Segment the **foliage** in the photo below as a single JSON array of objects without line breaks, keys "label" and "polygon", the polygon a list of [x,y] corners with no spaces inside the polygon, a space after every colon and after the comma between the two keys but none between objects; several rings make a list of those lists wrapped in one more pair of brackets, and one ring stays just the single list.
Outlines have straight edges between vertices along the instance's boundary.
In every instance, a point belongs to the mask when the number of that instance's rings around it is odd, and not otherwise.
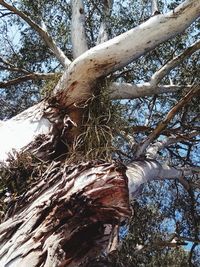
[{"label": "foliage", "polygon": [[[197,21],[185,32],[162,44],[122,69],[117,71],[99,82],[96,95],[88,101],[83,122],[84,130],[78,137],[74,145],[74,152],[78,146],[82,148],[81,160],[85,155],[85,160],[98,158],[103,158],[108,160],[115,159],[127,162],[132,158],[135,148],[130,145],[130,134],[137,145],[148,136],[160,121],[164,119],[167,113],[185,94],[184,90],[169,94],[156,95],[131,100],[113,101],[109,99],[108,85],[112,82],[122,82],[137,83],[148,82],[154,73],[167,62],[182,52],[191,44],[198,39],[199,21]],[[129,228],[130,232],[113,262],[117,266],[188,266],[188,261],[190,254],[186,249],[176,248],[159,248],[151,246],[155,240],[166,238],[175,230],[179,236],[190,237],[194,240],[199,238],[199,193],[197,176],[188,177],[194,187],[194,192],[187,192],[178,182],[155,182],[145,187],[142,195],[133,208],[135,212]],[[28,81],[0,89],[0,106],[1,110],[0,119],[6,119],[11,117],[47,96],[55,85],[63,71],[63,68],[54,57],[52,53],[42,41],[36,32],[16,16],[10,14],[1,17],[0,41],[1,45],[0,65],[2,81],[14,79],[27,73],[39,72],[56,73],[52,79]],[[162,164],[167,157],[169,165],[182,167],[200,164],[199,153],[199,135],[186,138],[193,130],[199,132],[200,112],[198,95],[176,115],[167,128],[158,139],[159,141],[170,136],[186,136],[179,142],[171,145],[159,152],[159,160]],[[27,14],[31,16],[34,21],[40,25],[44,22],[49,32],[54,38],[59,47],[72,59],[72,49],[70,41],[70,28],[71,10],[69,1],[45,0],[36,1],[23,0],[15,1],[15,5]],[[39,172],[41,166],[31,155],[18,155],[16,160],[11,159],[9,168],[2,166],[0,172],[1,178],[0,183],[3,199],[1,203],[5,210],[5,189],[9,191],[14,198],[21,194],[28,188]],[[150,16],[150,1],[116,0],[110,19],[110,33],[112,37],[120,34],[147,20]],[[181,84],[186,85],[198,82],[199,64],[199,53],[195,53],[164,77],[162,82],[168,84]],[[99,25],[103,8],[102,1],[95,0],[86,2],[86,33],[89,47],[93,47],[97,41]],[[161,13],[175,7],[181,1],[159,1]],[[193,241],[192,244],[196,244],[192,258],[194,266],[198,266],[198,245]],[[147,249],[138,250],[136,245],[144,245]],[[71,154],[71,161],[77,159],[77,154]],[[37,173],[33,174],[33,167]]]},{"label": "foliage", "polygon": [[117,254],[113,259],[113,266],[120,267],[129,267],[133,266],[144,267],[142,266],[155,267],[159,266],[168,267],[172,266],[175,267],[184,267],[188,266],[188,261],[189,253],[185,250],[180,247],[175,248],[170,248],[166,246],[159,246],[159,241],[167,239],[166,232],[164,229],[160,229],[160,224],[163,218],[163,214],[158,210],[154,207],[149,207],[139,202],[134,202],[133,205],[134,214],[130,223],[129,228],[130,233],[126,236],[124,241],[120,249]]}]

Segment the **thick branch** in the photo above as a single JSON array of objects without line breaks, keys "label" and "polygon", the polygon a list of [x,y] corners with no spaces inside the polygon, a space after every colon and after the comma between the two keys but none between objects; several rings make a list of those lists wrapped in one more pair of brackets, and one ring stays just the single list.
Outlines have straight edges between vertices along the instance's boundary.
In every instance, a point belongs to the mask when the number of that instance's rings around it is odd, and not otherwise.
[{"label": "thick branch", "polygon": [[182,63],[184,59],[188,58],[190,56],[195,52],[200,49],[200,41],[195,42],[192,46],[188,47],[185,51],[168,62],[163,66],[155,73],[154,74],[151,79],[150,84],[155,85],[157,85],[172,69],[176,67],[181,63]]},{"label": "thick branch", "polygon": [[129,164],[127,167],[126,176],[127,174],[129,185],[128,183],[129,190],[129,194],[131,199],[136,197],[141,191],[143,184],[153,180],[172,179],[178,179],[182,184],[183,176],[186,175],[190,175],[192,174],[192,170],[188,169],[180,169],[172,167],[166,166],[168,165],[162,166],[161,164],[154,160],[144,160],[142,161],[135,161]]},{"label": "thick branch", "polygon": [[[187,0],[173,11],[165,15],[161,15],[155,16],[139,26],[123,34],[93,48],[83,54],[71,63],[69,67],[64,73],[54,91],[57,100],[60,106],[64,108],[84,101],[91,97],[92,93],[92,85],[96,82],[99,77],[109,74],[114,70],[124,66],[146,52],[162,42],[181,32],[191,24],[199,15],[200,3],[198,0]],[[12,137],[8,140],[15,140],[4,145],[4,150],[1,149],[1,157],[3,160],[7,157],[7,153],[12,151],[14,149],[20,150],[37,136],[37,134],[41,134],[40,128],[41,130],[42,119],[35,120],[34,116],[29,116],[29,121],[24,122],[24,118],[21,118],[15,122],[16,119],[3,123],[0,133],[1,137],[0,140],[5,140],[6,133],[8,133],[8,126],[13,123],[12,127],[14,130],[9,133]],[[14,133],[24,128],[24,124],[29,130],[28,138],[22,134],[19,136],[22,136],[23,142],[16,141],[13,137],[18,136]],[[46,128],[46,133],[49,133],[51,126],[46,119],[44,124],[48,124]],[[40,113],[41,106],[39,105],[32,108],[35,109]]]},{"label": "thick branch", "polygon": [[138,150],[136,153],[136,158],[140,157],[144,152],[148,146],[152,143],[152,141],[156,139],[160,134],[167,126],[170,121],[172,120],[179,110],[189,102],[192,98],[200,89],[200,87],[197,85],[196,85],[170,110],[167,115],[165,119],[159,123],[157,127],[154,130],[147,138],[143,143],[143,144],[139,146]]},{"label": "thick branch", "polygon": [[55,73],[31,73],[11,80],[5,81],[0,82],[0,88],[4,88],[9,87],[13,85],[16,85],[22,82],[24,82],[30,80],[45,80],[50,79],[55,76]]},{"label": "thick branch", "polygon": [[109,40],[109,31],[110,27],[109,26],[109,22],[108,22],[112,9],[113,4],[113,0],[104,0],[104,4],[103,11],[102,20],[100,25],[99,34],[97,40],[97,44],[99,44]]},{"label": "thick branch", "polygon": [[21,18],[27,23],[39,34],[42,39],[47,45],[54,54],[59,61],[63,66],[64,67],[68,67],[71,62],[65,55],[63,51],[57,46],[53,39],[46,30],[46,28],[43,28],[41,27],[37,24],[23,12],[19,10],[13,6],[9,4],[3,0],[0,0],[0,4],[5,7],[12,12],[17,15]]},{"label": "thick branch", "polygon": [[71,1],[72,11],[71,32],[71,36],[73,49],[73,55],[74,59],[76,58],[88,50],[88,48],[85,31],[85,18],[83,2],[82,0],[73,0]]},{"label": "thick branch", "polygon": [[132,99],[140,97],[149,96],[151,96],[157,94],[171,93],[187,88],[185,89],[189,89],[192,87],[189,85],[158,85],[154,86],[149,83],[138,84],[124,83],[119,83],[115,82],[111,84],[110,84],[109,88],[110,94],[110,98],[114,100],[115,99]]},{"label": "thick branch", "polygon": [[69,70],[64,73],[63,76],[55,89],[55,93],[61,90],[65,91],[59,96],[63,99],[63,104],[72,104],[81,100],[88,99],[91,95],[90,87],[100,77],[108,74],[126,65],[153,48],[159,44],[183,31],[199,16],[200,8],[200,4],[199,0],[187,0],[173,11],[169,12],[168,14],[155,16],[139,26],[121,35],[99,45],[86,52],[75,60],[70,66]]}]

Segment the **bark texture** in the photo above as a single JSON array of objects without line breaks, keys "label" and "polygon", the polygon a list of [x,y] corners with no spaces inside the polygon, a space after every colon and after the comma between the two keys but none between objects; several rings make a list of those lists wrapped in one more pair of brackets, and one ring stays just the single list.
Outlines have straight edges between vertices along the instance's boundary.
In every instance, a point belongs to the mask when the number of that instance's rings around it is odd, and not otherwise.
[{"label": "bark texture", "polygon": [[[154,16],[140,25],[108,41],[101,36],[100,44],[88,50],[84,29],[84,18],[83,1],[73,1],[72,24],[73,29],[81,28],[81,41],[77,44],[77,31],[72,37],[74,61],[70,61],[58,47],[45,28],[34,23],[27,15],[4,1],[0,0],[0,5],[11,11],[29,24],[41,37],[65,69],[63,74],[49,99],[45,100],[10,120],[1,123],[0,140],[9,140],[9,143],[1,144],[0,161],[6,160],[9,153],[14,149],[18,151],[29,150],[37,157],[45,161],[52,161],[47,170],[26,194],[9,203],[9,211],[7,220],[0,225],[0,266],[12,267],[67,266],[74,267],[91,265],[91,259],[95,259],[100,255],[108,255],[116,248],[118,232],[118,227],[130,216],[129,197],[135,197],[143,184],[153,179],[176,178],[181,178],[184,172],[176,169],[164,168],[155,161],[146,160],[134,162],[126,168],[116,163],[108,163],[97,161],[70,166],[64,162],[64,157],[67,158],[66,153],[70,154],[74,141],[79,134],[83,123],[83,109],[88,106],[88,101],[95,93],[99,80],[130,63],[163,42],[181,33],[199,16],[200,8],[200,0],[187,0],[173,11],[163,15]],[[135,85],[125,84],[119,91],[119,84],[115,83],[111,86],[112,99],[118,98],[137,97],[142,95],[149,95],[149,89],[155,94],[177,89],[172,86],[168,88],[159,84],[163,77],[176,66],[177,61],[187,57],[198,46],[182,54],[170,61],[153,76],[151,81],[142,85]],[[155,149],[150,146],[161,131],[165,130],[167,123],[182,106],[194,96],[192,91],[172,109],[166,118],[153,132],[137,151],[138,159],[147,150],[153,154]],[[111,0],[106,3],[110,3],[104,14],[109,14],[109,6],[113,5]],[[104,34],[106,29],[106,20],[103,28]],[[36,76],[31,75],[31,80]],[[97,267],[97,262],[92,265]],[[155,92],[156,88],[160,92]],[[149,151],[149,147],[154,151]]]},{"label": "bark texture", "polygon": [[130,216],[127,180],[124,167],[113,163],[91,162],[70,167],[64,164],[53,162],[49,167],[36,185],[12,206],[13,214],[11,218],[0,225],[0,266],[26,267],[41,266],[88,266],[88,259],[94,259],[102,253],[109,254],[113,248],[113,244],[116,237],[116,226],[120,225],[124,220]]}]

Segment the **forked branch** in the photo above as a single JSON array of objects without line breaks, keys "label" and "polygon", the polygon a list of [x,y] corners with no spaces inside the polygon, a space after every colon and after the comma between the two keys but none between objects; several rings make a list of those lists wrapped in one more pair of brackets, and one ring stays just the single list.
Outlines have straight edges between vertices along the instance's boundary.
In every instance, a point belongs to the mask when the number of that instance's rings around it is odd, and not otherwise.
[{"label": "forked branch", "polygon": [[154,130],[138,148],[137,152],[136,153],[136,158],[140,157],[145,151],[150,144],[155,140],[168,125],[169,123],[183,106],[185,106],[200,89],[200,87],[199,85],[195,85],[173,108],[169,111],[164,120],[160,122]]},{"label": "forked branch", "polygon": [[[83,101],[92,95],[90,90],[93,83],[100,77],[105,76],[118,69],[125,66],[146,52],[151,50],[159,44],[169,39],[185,30],[199,15],[200,9],[200,4],[199,0],[187,0],[171,12],[163,15],[154,16],[142,24],[108,41],[98,45],[89,50],[80,56],[71,64],[69,69],[64,73],[54,91],[56,95],[58,91],[62,91],[60,96],[63,100],[63,104],[67,105],[76,102]],[[77,90],[73,90],[75,86]]]}]

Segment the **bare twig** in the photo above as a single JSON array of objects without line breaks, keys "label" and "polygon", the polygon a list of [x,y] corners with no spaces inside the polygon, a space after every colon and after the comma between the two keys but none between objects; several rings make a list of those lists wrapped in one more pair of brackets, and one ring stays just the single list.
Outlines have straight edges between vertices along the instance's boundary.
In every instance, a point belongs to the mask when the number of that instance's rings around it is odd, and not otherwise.
[{"label": "bare twig", "polygon": [[196,93],[200,90],[200,86],[196,85],[192,87],[192,88],[175,106],[169,111],[165,119],[159,123],[157,127],[154,130],[147,138],[142,144],[140,144],[136,153],[136,158],[140,157],[144,152],[148,146],[152,143],[152,141],[156,139],[165,128],[166,130],[166,128],[168,124],[174,117],[180,109],[188,103]]},{"label": "bare twig", "polygon": [[32,73],[25,75],[8,81],[4,81],[0,82],[0,88],[4,88],[21,83],[22,82],[24,82],[30,80],[45,80],[50,79],[55,76],[55,73]]},{"label": "bare twig", "polygon": [[196,243],[194,243],[191,248],[190,251],[188,260],[189,266],[190,267],[194,267],[193,262],[192,264],[192,259],[193,253],[195,249],[198,244]]},{"label": "bare twig", "polygon": [[3,65],[0,65],[0,69],[4,70],[20,72],[27,74],[29,74],[31,73],[27,70],[23,68],[19,68],[15,66],[15,65],[8,61],[2,58],[4,57],[0,56],[0,64],[2,61]]}]

